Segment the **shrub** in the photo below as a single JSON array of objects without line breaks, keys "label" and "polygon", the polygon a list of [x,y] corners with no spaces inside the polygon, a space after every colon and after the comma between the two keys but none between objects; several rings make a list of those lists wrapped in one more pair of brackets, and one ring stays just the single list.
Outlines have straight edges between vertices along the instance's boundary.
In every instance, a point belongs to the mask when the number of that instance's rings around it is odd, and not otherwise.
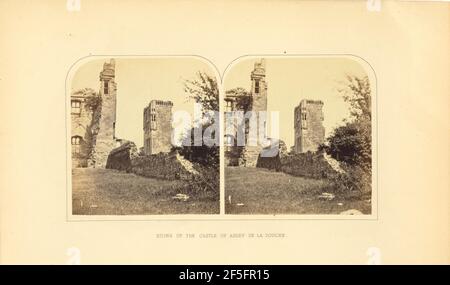
[{"label": "shrub", "polygon": [[[337,160],[353,166],[362,165],[367,167],[370,166],[371,160],[371,136],[370,132],[365,131],[366,127],[362,126],[362,122],[352,122],[340,127],[336,128],[333,134],[328,139],[328,146],[323,147],[331,156]],[[370,131],[370,124],[369,129]]]},{"label": "shrub", "polygon": [[320,146],[320,150],[324,150],[334,158],[341,162],[341,166],[346,172],[331,177],[336,191],[341,192],[367,194],[371,192],[372,162],[371,103],[371,92],[370,83],[368,77],[359,78],[355,76],[348,76],[344,88],[339,91],[343,94],[344,100],[350,104],[350,112],[351,116],[347,122],[343,126],[336,128],[331,136],[327,138],[327,144]]},{"label": "shrub", "polygon": [[193,176],[189,181],[187,189],[190,193],[203,194],[207,196],[212,197],[216,199],[219,199],[220,192],[219,189],[220,180],[219,176],[220,176],[219,168],[206,167],[199,164],[194,164],[194,168],[199,172],[199,175]]},{"label": "shrub", "polygon": [[341,167],[346,171],[343,173],[337,173],[329,178],[332,183],[333,192],[343,194],[349,196],[361,197],[370,196],[371,192],[372,179],[371,172],[365,168],[357,165],[353,166],[342,164],[341,163]]}]

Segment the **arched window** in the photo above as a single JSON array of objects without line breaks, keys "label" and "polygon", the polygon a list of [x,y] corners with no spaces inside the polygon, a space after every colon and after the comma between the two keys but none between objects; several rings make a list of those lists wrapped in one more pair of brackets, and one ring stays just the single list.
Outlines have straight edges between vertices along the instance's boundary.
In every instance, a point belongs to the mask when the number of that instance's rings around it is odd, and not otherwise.
[{"label": "arched window", "polygon": [[74,136],[72,137],[71,138],[72,152],[75,153],[80,153],[80,149],[82,141],[82,137],[78,136]]}]

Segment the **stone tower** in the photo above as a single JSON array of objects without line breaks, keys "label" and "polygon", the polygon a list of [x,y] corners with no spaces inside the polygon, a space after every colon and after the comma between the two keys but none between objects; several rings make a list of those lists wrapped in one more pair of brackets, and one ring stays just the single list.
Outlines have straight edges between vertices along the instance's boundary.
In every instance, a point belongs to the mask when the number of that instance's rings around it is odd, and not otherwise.
[{"label": "stone tower", "polygon": [[103,69],[100,73],[100,89],[99,94],[101,98],[101,104],[100,117],[95,140],[91,164],[91,166],[105,168],[109,152],[116,147],[115,134],[116,110],[116,95],[117,87],[115,81],[115,62],[112,58],[109,63],[105,62],[103,66]]},{"label": "stone tower", "polygon": [[173,103],[170,101],[152,100],[148,106],[144,110],[143,114],[144,144],[144,153],[148,155],[152,154],[156,154],[161,152],[165,153],[170,152],[172,146],[171,142],[172,128],[171,122],[172,118],[172,109]]},{"label": "stone tower", "polygon": [[246,146],[244,150],[244,154],[245,166],[249,166],[252,167],[256,166],[258,157],[262,149],[262,141],[260,140],[261,136],[265,138],[266,136],[266,117],[265,113],[267,112],[267,83],[265,79],[266,76],[265,71],[265,60],[261,58],[261,61],[254,63],[254,69],[251,73],[250,77],[251,81],[251,89],[250,93],[252,98],[252,106],[251,111],[253,111],[257,118],[257,128],[256,133],[258,136],[257,140],[256,145],[249,145],[250,142],[247,140]]},{"label": "stone tower", "polygon": [[323,125],[323,113],[322,109],[323,105],[323,101],[307,100],[303,99],[300,103],[294,110],[295,143],[294,148],[296,153],[302,153],[310,151],[313,152],[317,151],[319,145],[323,143],[325,138],[325,129]]}]

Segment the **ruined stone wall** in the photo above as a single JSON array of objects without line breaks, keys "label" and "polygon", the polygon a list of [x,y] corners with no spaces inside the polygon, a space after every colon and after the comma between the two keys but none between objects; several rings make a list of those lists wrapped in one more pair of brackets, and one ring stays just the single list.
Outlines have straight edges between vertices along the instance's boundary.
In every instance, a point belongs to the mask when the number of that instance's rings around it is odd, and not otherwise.
[{"label": "ruined stone wall", "polygon": [[269,139],[270,144],[263,149],[258,158],[256,167],[279,171],[281,170],[281,160],[285,158],[288,155],[285,142],[281,140],[275,139]]},{"label": "ruined stone wall", "polygon": [[[70,138],[72,158],[72,167],[87,167],[92,145],[92,135],[90,130],[93,116],[93,111],[90,107],[86,105],[86,96],[93,95],[92,90],[85,89],[71,94],[71,136]],[[78,145],[73,144],[78,136],[80,144]],[[72,104],[79,104],[79,108],[73,108]]]},{"label": "ruined stone wall", "polygon": [[177,158],[175,154],[159,153],[158,154],[139,156],[131,160],[132,164],[132,172],[138,175],[155,178],[173,180],[173,179],[190,180],[194,174],[188,171],[185,167]]},{"label": "ruined stone wall", "polygon": [[192,191],[212,191],[219,196],[219,168],[215,168],[201,165],[196,163],[192,163],[181,156],[175,151],[170,153],[161,153],[150,155],[146,155],[138,152],[134,143],[128,142],[112,151],[108,158],[106,168],[130,172],[142,176],[154,178],[170,180],[177,179],[183,180],[187,182],[186,187]]},{"label": "ruined stone wall", "polygon": [[323,101],[306,100],[302,100],[299,105],[294,109],[294,118],[295,140],[294,148],[297,153],[304,153],[310,151],[312,152],[317,151],[319,145],[323,143],[325,139],[325,129],[323,125],[323,113],[322,109],[323,105]]},{"label": "ruined stone wall", "polygon": [[291,175],[317,179],[330,178],[338,172],[326,159],[323,153],[317,153],[308,152],[302,153],[290,154],[285,156],[279,155],[272,157],[259,157],[257,167],[269,169],[269,170],[280,171]]},{"label": "ruined stone wall", "polygon": [[257,165],[258,158],[263,148],[262,147],[258,145],[259,146],[245,146],[243,150],[242,156],[239,158],[238,163],[240,165],[248,167],[256,167]]},{"label": "ruined stone wall", "polygon": [[171,141],[172,129],[172,109],[173,103],[169,101],[152,100],[149,105],[149,106],[144,109],[144,153],[150,155],[150,154],[169,153],[172,147]]},{"label": "ruined stone wall", "polygon": [[112,150],[108,156],[106,167],[108,169],[115,169],[123,171],[132,172],[132,160],[138,156],[138,150],[136,146],[133,142],[124,142],[121,146],[116,148]]},{"label": "ruined stone wall", "polygon": [[318,179],[331,177],[337,173],[337,172],[329,163],[325,158],[323,153],[317,153],[308,152],[304,153],[300,153],[292,154],[280,158],[280,171],[290,174],[294,176],[299,176]]},{"label": "ruined stone wall", "polygon": [[167,153],[161,153],[150,155],[139,154],[134,142],[128,142],[123,144],[123,145],[112,150],[108,157],[107,161],[106,168],[130,172],[147,177],[172,180],[174,179],[191,180],[194,176],[198,175],[198,172],[190,162],[186,161],[175,152]]},{"label": "ruined stone wall", "polygon": [[280,156],[278,153],[276,156],[270,157],[262,157],[261,154],[258,158],[257,164],[256,167],[261,168],[269,169],[270,170],[281,171],[281,161]]}]

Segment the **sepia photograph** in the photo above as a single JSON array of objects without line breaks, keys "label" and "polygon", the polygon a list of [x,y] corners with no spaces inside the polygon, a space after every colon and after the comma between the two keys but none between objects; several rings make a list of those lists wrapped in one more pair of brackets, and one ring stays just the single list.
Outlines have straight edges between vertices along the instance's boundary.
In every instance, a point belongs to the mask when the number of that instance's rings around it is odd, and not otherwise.
[{"label": "sepia photograph", "polygon": [[[147,269],[102,271],[100,280],[121,278],[130,284],[140,270],[152,280],[204,282],[214,284],[235,280],[287,283],[282,280],[303,279],[305,271],[295,265],[331,265],[450,264],[450,119],[450,0],[411,1],[353,0],[340,1],[260,0],[171,0],[93,1],[83,0],[0,0],[0,264],[111,265],[164,265]],[[92,281],[77,265],[63,276]],[[341,277],[331,272],[310,270],[315,279]],[[369,270],[362,270],[362,278],[350,278],[365,281]],[[9,271],[20,278],[15,266]]]},{"label": "sepia photograph", "polygon": [[[106,58],[89,60],[79,67],[72,79],[70,99],[70,141],[72,196],[72,215],[136,215],[219,214],[219,147],[215,140],[217,120],[211,113],[218,113],[219,97],[217,82],[214,73],[205,61],[195,57],[143,58]],[[203,144],[203,133],[208,140],[209,144]]]},{"label": "sepia photograph", "polygon": [[330,214],[353,215],[370,215],[372,211],[372,157],[372,112],[374,83],[370,81],[366,69],[353,57],[308,57],[293,57],[241,58],[230,67],[224,81],[226,93],[223,99],[225,106],[225,130],[224,137],[226,214],[299,214],[326,215]]}]

